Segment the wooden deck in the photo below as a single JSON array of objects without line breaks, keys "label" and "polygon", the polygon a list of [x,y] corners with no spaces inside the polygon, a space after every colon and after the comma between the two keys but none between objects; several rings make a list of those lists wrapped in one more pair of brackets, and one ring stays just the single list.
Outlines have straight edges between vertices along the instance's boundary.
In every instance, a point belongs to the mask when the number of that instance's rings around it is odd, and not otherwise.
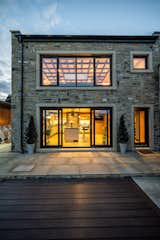
[{"label": "wooden deck", "polygon": [[132,180],[128,179],[85,180],[20,180],[0,182],[0,239],[4,240],[11,239],[25,239],[29,240],[34,239],[40,240],[55,239],[80,239],[128,239],[126,240],[135,239],[160,239],[160,218],[159,211],[143,192],[142,192]]}]

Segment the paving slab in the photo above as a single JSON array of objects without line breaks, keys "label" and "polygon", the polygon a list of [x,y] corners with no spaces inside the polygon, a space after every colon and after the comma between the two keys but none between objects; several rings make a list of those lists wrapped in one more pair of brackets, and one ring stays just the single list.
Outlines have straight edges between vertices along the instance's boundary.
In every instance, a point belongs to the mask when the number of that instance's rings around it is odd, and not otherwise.
[{"label": "paving slab", "polygon": [[[101,176],[104,175],[105,177],[110,176],[117,174],[119,176],[135,176],[139,175],[141,176],[156,175],[154,176],[160,175],[160,158],[154,158],[154,160],[149,158],[145,158],[144,156],[138,155],[132,152],[123,155],[119,153],[107,152],[102,152],[64,152],[42,153],[36,153],[31,155],[18,153],[3,153],[0,158],[0,178],[8,177],[10,176],[15,177],[24,175],[37,176],[44,175],[42,176],[53,175],[66,175],[64,176],[70,175],[72,176],[77,174],[79,177],[84,176],[92,175],[96,177],[97,175]],[[17,167],[21,169],[21,164],[32,165],[36,166],[28,172],[24,171],[13,171],[13,169]]]},{"label": "paving slab", "polygon": [[20,165],[19,165],[13,169],[12,168],[12,172],[29,172],[33,169],[35,165],[31,164],[22,164]]},{"label": "paving slab", "polygon": [[74,157],[72,158],[68,158],[67,164],[72,165],[73,164],[74,166],[74,164],[78,165],[82,165],[91,164],[92,162],[92,158],[86,158],[82,157],[84,158],[78,157]]},{"label": "paving slab", "polygon": [[149,196],[156,205],[160,208],[160,177],[134,177],[132,178],[141,189]]},{"label": "paving slab", "polygon": [[53,166],[52,165],[52,169],[51,167],[47,174],[50,175],[63,175],[61,176],[68,175],[78,175],[80,174],[79,169],[77,165],[60,165],[56,166],[57,165]]},{"label": "paving slab", "polygon": [[81,165],[80,168],[80,174],[84,175],[84,174],[88,175],[86,174],[106,174],[110,172],[109,167],[107,165],[103,164],[84,164],[86,165]]}]

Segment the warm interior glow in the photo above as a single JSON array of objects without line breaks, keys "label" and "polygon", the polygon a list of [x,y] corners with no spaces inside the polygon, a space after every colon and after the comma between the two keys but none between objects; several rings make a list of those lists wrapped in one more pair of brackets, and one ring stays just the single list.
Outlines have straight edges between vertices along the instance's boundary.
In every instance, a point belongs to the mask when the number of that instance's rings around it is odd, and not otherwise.
[{"label": "warm interior glow", "polygon": [[47,110],[43,112],[43,138],[45,142],[45,133],[46,135],[46,145],[49,146],[51,145],[56,146],[58,145],[58,110]]},{"label": "warm interior glow", "polygon": [[96,62],[95,60],[96,66],[96,84],[99,85],[108,85],[109,87],[110,83],[110,67],[111,69],[110,62],[110,58],[96,58]]},{"label": "warm interior glow", "polygon": [[76,58],[73,58],[65,57],[63,58],[59,58],[59,84],[62,86],[76,86]]},{"label": "warm interior glow", "polygon": [[89,147],[91,143],[90,142],[90,109],[84,108],[75,108],[71,109],[67,108],[62,110],[63,118],[63,142],[63,146],[66,147]]},{"label": "warm interior glow", "polygon": [[110,111],[108,110],[95,110],[95,145],[105,145],[110,144],[110,131],[108,131],[108,127],[110,126]]},{"label": "warm interior glow", "polygon": [[146,57],[138,57],[134,56],[133,59],[133,68],[136,69],[146,69],[147,68],[146,63]]},{"label": "warm interior glow", "polygon": [[48,57],[50,58],[44,58],[43,56],[42,61],[42,81],[43,85],[56,85],[57,83],[57,59],[52,57],[53,58]]},{"label": "warm interior glow", "polygon": [[[57,85],[57,81],[59,77],[59,85],[62,86],[93,86],[94,84],[94,77],[97,85],[103,86],[107,86],[111,85],[110,78],[111,80],[110,71],[111,73],[111,68],[110,57],[58,57],[60,58],[52,57],[42,57],[42,84],[45,85]],[[94,66],[94,62],[95,60],[95,64]]]},{"label": "warm interior glow", "polygon": [[[57,146],[61,143],[63,147],[91,147],[91,135],[92,137],[92,143],[94,146],[94,138],[95,140],[95,145],[110,145],[111,141],[110,123],[111,119],[110,114],[110,110],[92,110],[89,108],[64,108],[61,110],[43,110],[43,146]],[[91,130],[91,121],[92,123],[92,133]]]},{"label": "warm interior glow", "polygon": [[134,142],[138,144],[142,144],[146,142],[146,119],[145,119],[146,117],[145,110],[136,110],[134,114]]},{"label": "warm interior glow", "polygon": [[0,126],[6,125],[10,125],[11,123],[11,110],[6,108],[7,109],[3,108],[0,107]]}]

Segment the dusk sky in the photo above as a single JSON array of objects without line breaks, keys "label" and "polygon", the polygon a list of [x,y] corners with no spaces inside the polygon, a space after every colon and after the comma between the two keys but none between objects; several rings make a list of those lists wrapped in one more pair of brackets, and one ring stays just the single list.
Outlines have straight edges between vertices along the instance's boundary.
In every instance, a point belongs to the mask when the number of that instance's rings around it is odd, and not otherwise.
[{"label": "dusk sky", "polygon": [[11,77],[11,49],[10,34],[9,30],[19,30],[25,34],[65,34],[69,35],[73,34],[102,35],[150,35],[155,31],[160,31],[160,0],[133,0],[135,1],[127,0],[0,0],[0,99],[5,98],[10,93]]}]

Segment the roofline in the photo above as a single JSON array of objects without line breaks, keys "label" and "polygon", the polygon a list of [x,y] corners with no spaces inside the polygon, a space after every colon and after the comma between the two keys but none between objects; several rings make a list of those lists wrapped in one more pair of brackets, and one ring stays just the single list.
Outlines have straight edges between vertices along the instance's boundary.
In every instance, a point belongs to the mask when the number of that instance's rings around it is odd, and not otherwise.
[{"label": "roofline", "polygon": [[0,101],[0,108],[6,108],[10,109],[11,107],[11,103],[6,102],[4,101]]},{"label": "roofline", "polygon": [[118,43],[153,43],[157,40],[158,36],[152,35],[144,36],[140,36],[118,35],[32,35],[22,34],[18,31],[12,31],[12,33],[14,33],[20,42],[65,42],[99,42]]}]

